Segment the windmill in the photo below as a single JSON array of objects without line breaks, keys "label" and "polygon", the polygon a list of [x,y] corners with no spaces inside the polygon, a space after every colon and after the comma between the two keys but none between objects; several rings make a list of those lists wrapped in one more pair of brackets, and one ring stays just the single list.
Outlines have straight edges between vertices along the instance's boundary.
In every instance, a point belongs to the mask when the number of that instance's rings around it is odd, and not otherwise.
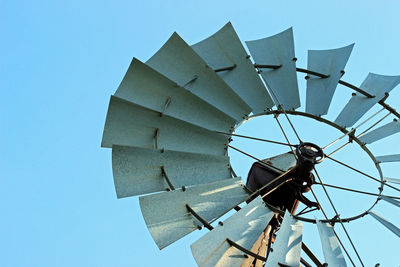
[{"label": "windmill", "polygon": [[[206,228],[211,231],[190,246],[198,266],[300,266],[311,266],[302,257],[302,250],[317,265],[346,266],[343,252],[347,255],[353,266],[364,265],[344,224],[370,215],[400,237],[400,229],[372,210],[380,199],[400,207],[399,197],[383,195],[383,189],[387,187],[400,191],[395,185],[400,180],[383,176],[381,163],[400,161],[400,155],[394,154],[374,156],[368,145],[400,131],[399,114],[386,103],[390,91],[400,83],[400,76],[387,76],[370,73],[359,87],[342,80],[345,67],[354,45],[329,50],[309,50],[307,69],[296,67],[293,32],[291,28],[273,36],[258,40],[246,42],[250,55],[246,51],[232,25],[228,23],[214,35],[190,47],[176,32],[145,64],[134,58],[118,89],[110,100],[101,146],[112,148],[112,161],[115,186],[118,198],[139,196],[140,206],[147,226],[157,246],[162,249],[197,229]],[[367,210],[350,217],[341,217],[325,188],[339,186],[325,184],[316,168],[326,160],[333,161],[374,181],[380,186],[375,200]],[[328,217],[322,206],[317,206],[324,216],[318,219],[301,216],[313,210],[310,206],[296,213],[296,208],[284,211],[265,201],[265,197],[299,175],[293,175],[293,171],[302,167],[301,159],[312,163],[310,171],[314,172],[315,180],[311,183],[321,185],[335,212],[335,217]],[[245,185],[233,170],[228,153],[230,148],[254,159],[258,165],[274,173],[273,179],[255,188]],[[341,131],[343,135],[321,148],[313,143],[303,142],[289,116],[307,117]],[[245,122],[260,116],[272,116],[282,130],[286,143],[235,134],[236,130]],[[375,164],[379,177],[374,177],[332,157],[334,153],[351,143],[359,146]],[[278,144],[288,147],[288,152],[264,159],[257,158],[229,144],[233,137],[251,139]],[[319,260],[302,241],[302,223],[316,224],[321,240],[325,260]],[[353,91],[352,96],[335,120],[329,120],[324,117],[328,112],[338,83]],[[305,73],[307,82],[305,111],[298,111],[301,106],[297,77],[298,72]],[[342,227],[350,241],[358,259],[351,259],[336,231],[336,227]],[[285,119],[297,138],[296,143],[291,143],[281,123]],[[328,149],[347,137],[348,142],[327,154]],[[382,109],[365,119],[364,115],[377,105]],[[237,211],[222,222],[218,219],[232,210]],[[392,122],[382,125],[382,121],[389,117],[395,118]],[[360,126],[370,125],[367,129],[359,133]],[[318,204],[318,199],[310,185],[310,189]],[[382,112],[387,113],[383,118],[379,117]]]}]

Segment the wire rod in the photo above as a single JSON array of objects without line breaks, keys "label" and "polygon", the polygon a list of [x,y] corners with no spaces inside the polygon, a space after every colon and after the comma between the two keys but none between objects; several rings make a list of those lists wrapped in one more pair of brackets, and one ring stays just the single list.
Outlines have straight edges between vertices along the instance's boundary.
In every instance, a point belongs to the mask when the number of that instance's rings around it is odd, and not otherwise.
[{"label": "wire rod", "polygon": [[[290,146],[290,148],[293,154],[297,161],[297,156],[287,136],[278,118],[278,115],[274,115],[274,117],[276,120],[286,140]],[[301,141],[300,142],[301,144]]]},{"label": "wire rod", "polygon": [[249,154],[233,146],[229,145],[227,146],[247,156],[256,160],[263,165],[267,167],[270,167],[274,169],[279,171],[280,172],[284,172],[284,170],[282,170],[276,167],[271,164],[269,164],[265,162],[264,162],[256,157]]},{"label": "wire rod", "polygon": [[307,211],[303,211],[300,213],[295,216],[297,216],[306,214],[313,211],[317,210],[319,208],[314,208],[312,209],[311,209]]},{"label": "wire rod", "polygon": [[324,150],[329,147],[331,146],[340,140],[349,135],[352,133],[354,133],[356,129],[357,129],[371,119],[377,115],[384,110],[386,109],[384,107],[377,112],[372,115],[361,123],[357,125],[357,126],[353,128],[345,134],[341,136],[327,145],[322,148],[322,150]]},{"label": "wire rod", "polygon": [[386,115],[376,122],[371,126],[356,136],[358,138],[365,134],[367,132],[378,124],[391,114],[390,112],[387,114]]},{"label": "wire rod", "polygon": [[301,247],[302,249],[311,260],[315,263],[317,267],[324,267],[324,266],[319,260],[312,252],[304,242],[302,242]]},{"label": "wire rod", "polygon": [[[381,197],[386,197],[396,199],[400,199],[400,197],[399,197],[384,195],[362,191],[349,188],[337,186],[324,183],[324,186],[330,187],[347,191],[358,193],[369,195]],[[321,183],[316,182],[313,184],[321,185]],[[296,215],[297,216],[300,214]]]},{"label": "wire rod", "polygon": [[254,140],[266,142],[271,143],[283,145],[288,146],[294,146],[296,145],[286,144],[288,143],[281,142],[265,139],[253,137],[242,135],[230,133],[222,132],[218,131],[214,131],[214,132],[219,134],[232,136],[244,138]]},{"label": "wire rod", "polygon": [[400,191],[400,189],[397,188],[388,184],[383,181],[376,178],[361,171],[351,166],[333,158],[329,156],[325,156],[329,159],[335,162],[361,174],[367,177],[376,181],[389,187],[398,191]]},{"label": "wire rod", "polygon": [[323,189],[334,211],[337,218],[338,218],[341,225],[348,239],[360,262],[363,267],[364,265],[360,256],[356,248],[341,219],[340,220],[340,216],[335,207],[332,200],[329,195],[322,181],[322,180],[317,171],[315,167],[314,170],[320,183],[321,183]]},{"label": "wire rod", "polygon": [[[333,226],[332,229],[335,235],[338,240],[338,241],[345,252],[347,256],[351,262],[354,267],[356,267],[356,266],[347,250],[335,230]],[[329,220],[327,215],[321,205],[313,189],[311,187],[311,191],[316,201],[320,207],[321,211],[323,214],[326,220]]]},{"label": "wire rod", "polygon": [[316,76],[320,78],[329,78],[330,76],[331,75],[327,75],[320,73],[316,72],[301,68],[297,68],[296,66],[296,71],[299,72],[300,72]]},{"label": "wire rod", "polygon": [[[362,132],[356,136],[358,138],[365,134],[367,132],[378,124],[391,114],[390,112],[384,116],[372,125]],[[346,143],[340,147],[329,154],[327,155],[330,156],[334,154],[346,146],[351,143],[351,137],[350,135],[350,140]]]},{"label": "wire rod", "polygon": [[[283,112],[291,127],[294,132],[300,143],[302,142],[297,132],[287,114],[284,108],[278,98],[273,89],[269,86],[268,88],[269,88],[274,97],[278,103],[278,109],[280,108]],[[290,144],[289,140],[288,143]]]}]

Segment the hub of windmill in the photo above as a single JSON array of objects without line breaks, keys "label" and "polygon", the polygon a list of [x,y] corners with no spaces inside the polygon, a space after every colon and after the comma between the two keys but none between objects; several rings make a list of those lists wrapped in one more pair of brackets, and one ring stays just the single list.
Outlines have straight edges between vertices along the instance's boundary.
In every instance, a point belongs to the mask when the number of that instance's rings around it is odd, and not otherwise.
[{"label": "hub of windmill", "polygon": [[[310,191],[312,186],[315,182],[314,175],[312,174],[315,164],[319,164],[324,160],[325,156],[322,149],[318,146],[309,142],[303,142],[296,146],[295,155],[291,152],[269,159],[259,162],[255,162],[250,169],[247,180],[246,186],[255,193],[257,190],[265,202],[282,210],[287,210],[294,214],[300,202],[301,202],[310,208],[313,207],[319,208],[318,203],[311,201],[302,194]],[[286,160],[284,165],[279,164],[279,160]],[[291,163],[288,159],[293,158]]]}]

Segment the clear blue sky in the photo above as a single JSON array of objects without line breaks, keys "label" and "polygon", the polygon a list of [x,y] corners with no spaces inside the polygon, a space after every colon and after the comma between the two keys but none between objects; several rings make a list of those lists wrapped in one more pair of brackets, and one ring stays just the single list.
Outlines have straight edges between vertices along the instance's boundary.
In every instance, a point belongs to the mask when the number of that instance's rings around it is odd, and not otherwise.
[{"label": "clear blue sky", "polygon": [[[197,1],[8,1],[0,0],[0,7],[0,227],[0,266],[195,266],[189,247],[203,232],[194,233],[160,252],[150,237],[140,212],[137,197],[116,200],[111,169],[111,150],[99,148],[109,97],[116,89],[133,57],[145,61],[160,48],[175,30],[190,44],[200,41],[213,33],[230,20],[243,41],[266,37],[293,26],[299,67],[306,67],[307,49],[324,49],[341,47],[356,42],[355,47],[346,68],[345,80],[358,86],[369,72],[392,75],[400,75],[399,1],[394,1]],[[400,240],[371,218],[363,218],[360,222],[349,225],[349,230],[364,261],[369,267],[378,262],[383,266],[398,266],[400,262],[399,252]],[[357,208],[360,212],[372,202],[371,198],[339,193],[334,197],[345,216]],[[323,174],[337,175],[330,181],[357,179],[353,187],[376,192],[376,185],[335,166],[330,169],[328,164]],[[299,125],[303,121],[293,119],[302,135],[315,142],[316,138],[322,143],[338,136],[339,132],[312,126],[308,129]],[[238,131],[266,138],[282,139],[279,133],[269,134],[271,121],[245,126]],[[370,147],[377,154],[399,154],[400,135],[396,135]],[[375,210],[400,225],[399,209],[380,202]],[[321,258],[321,251],[315,227],[305,226],[304,237]],[[347,157],[358,167],[376,176],[371,163],[358,158],[359,151],[354,154],[341,153],[343,159]],[[252,162],[240,163],[240,155],[232,154],[234,166],[243,177]],[[272,156],[252,145],[235,139],[236,144],[262,157]],[[400,178],[399,163],[384,165],[384,173],[388,176]],[[390,96],[389,103],[400,110],[400,88],[396,88]],[[304,96],[304,79],[299,79],[300,89]],[[351,94],[343,87],[338,88],[339,93]],[[333,112],[339,112],[339,107],[333,106]]]}]

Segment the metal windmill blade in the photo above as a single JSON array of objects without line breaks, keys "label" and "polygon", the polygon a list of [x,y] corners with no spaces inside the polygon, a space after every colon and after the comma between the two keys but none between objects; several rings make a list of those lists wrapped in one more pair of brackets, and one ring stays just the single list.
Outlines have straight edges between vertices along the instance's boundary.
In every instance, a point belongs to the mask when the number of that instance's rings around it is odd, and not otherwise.
[{"label": "metal windmill blade", "polygon": [[[292,27],[273,36],[246,42],[250,57],[230,22],[204,41],[189,46],[176,32],[146,63],[134,58],[118,89],[110,100],[101,146],[112,149],[112,163],[115,186],[118,198],[138,196],[141,210],[147,226],[157,246],[162,249],[194,231],[205,227],[210,231],[191,245],[192,253],[198,266],[311,266],[310,259],[315,266],[346,266],[349,262],[354,266],[363,262],[343,223],[352,222],[368,214],[400,237],[399,228],[372,210],[380,200],[399,207],[398,196],[383,195],[383,188],[389,188],[399,193],[399,179],[384,177],[381,163],[400,162],[400,155],[389,151],[387,155],[375,156],[369,145],[399,132],[398,113],[385,102],[390,93],[400,82],[400,76],[387,76],[370,73],[359,88],[341,79],[354,44],[335,49],[308,51],[308,69],[297,68]],[[376,194],[324,183],[316,168],[326,160],[331,160],[372,180],[380,186]],[[332,127],[342,133],[339,138],[322,148],[310,142],[303,142],[292,124],[289,115],[309,118]],[[368,210],[350,217],[341,217],[329,195],[327,187],[372,195],[377,198]],[[245,122],[258,116],[274,116],[286,138],[286,143],[235,134],[236,129]],[[359,146],[371,159],[380,177],[372,176],[332,157],[335,152],[350,144]],[[287,146],[288,151],[262,160],[230,145],[233,137],[245,138]],[[255,160],[250,170],[245,185],[230,164],[229,147]],[[315,224],[315,232],[320,236],[324,260],[319,260],[303,242],[303,227],[305,223]],[[327,117],[338,83],[350,89],[353,95],[334,120]],[[335,213],[328,216],[312,189],[317,184],[322,187]],[[287,120],[298,139],[298,143],[291,143],[278,119],[282,113]],[[338,227],[342,227],[358,259],[352,259],[337,232]],[[297,73],[306,73],[306,100],[301,101]],[[354,126],[358,122],[366,117],[376,104],[389,113],[379,120],[377,112]],[[328,154],[327,150],[344,138],[349,138],[348,142]],[[309,200],[303,194],[311,190],[316,201]],[[307,213],[314,215],[319,211],[317,220],[303,215]],[[394,120],[383,125],[383,121],[390,115]],[[306,206],[302,211],[296,212],[300,202]],[[367,129],[358,134],[360,128],[372,123]],[[302,112],[301,102],[306,104]]]}]

